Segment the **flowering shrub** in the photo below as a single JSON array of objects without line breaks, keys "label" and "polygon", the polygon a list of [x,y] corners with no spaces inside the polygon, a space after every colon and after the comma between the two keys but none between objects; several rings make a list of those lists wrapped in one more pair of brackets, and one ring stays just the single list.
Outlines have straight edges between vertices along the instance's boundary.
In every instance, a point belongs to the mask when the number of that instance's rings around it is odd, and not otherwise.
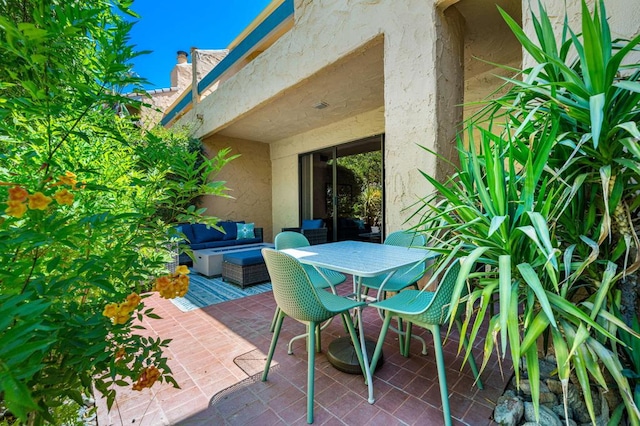
[{"label": "flowering shrub", "polygon": [[196,208],[191,201],[202,195],[224,195],[226,189],[222,182],[206,182],[232,158],[226,149],[209,159],[203,157],[185,131],[143,130],[136,126],[135,118],[121,112],[141,106],[119,92],[126,86],[135,91],[140,79],[132,77],[128,64],[136,54],[128,44],[128,25],[114,9],[130,14],[126,1],[114,0],[98,6],[83,1],[28,0],[0,2],[0,167],[0,311],[0,402],[16,417],[31,424],[57,423],[53,408],[70,399],[82,403],[82,396],[96,390],[104,394],[110,407],[120,386],[130,386],[139,390],[161,381],[176,385],[162,351],[169,341],[137,335],[143,318],[158,318],[144,302],[156,290],[163,298],[184,295],[188,288],[187,270],[180,268],[169,274],[166,265],[174,254],[169,249],[180,237],[173,226],[181,221],[215,224],[216,217],[201,218],[205,210]]}]

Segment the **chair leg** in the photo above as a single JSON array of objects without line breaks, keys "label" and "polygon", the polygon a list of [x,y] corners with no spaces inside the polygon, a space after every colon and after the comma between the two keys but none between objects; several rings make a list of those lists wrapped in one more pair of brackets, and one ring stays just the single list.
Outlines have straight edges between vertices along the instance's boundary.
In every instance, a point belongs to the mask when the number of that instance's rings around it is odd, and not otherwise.
[{"label": "chair leg", "polygon": [[434,348],[436,359],[439,380],[444,422],[445,426],[452,426],[448,396],[448,392],[445,367],[439,325],[432,325],[430,328],[431,333],[433,334]]},{"label": "chair leg", "polygon": [[387,312],[381,329],[374,353],[372,357],[370,371],[373,372],[375,371],[378,361],[382,352],[382,348],[392,317],[389,312]]},{"label": "chair leg", "polygon": [[321,324],[317,324],[315,332],[316,332],[316,352],[320,353],[321,351]]},{"label": "chair leg", "polygon": [[397,323],[397,332],[398,336],[399,348],[401,355],[406,357],[408,356],[405,351],[405,337],[406,337],[408,341],[409,337],[408,337],[403,329],[403,323],[402,319],[398,316]]},{"label": "chair leg", "polygon": [[312,322],[309,324],[308,343],[307,347],[308,355],[308,363],[307,396],[307,421],[309,424],[313,423],[314,415],[314,389],[315,359],[315,347],[316,343],[315,340],[316,333],[312,330],[316,330],[316,323]]},{"label": "chair leg", "polygon": [[274,332],[275,326],[276,323],[280,312],[280,308],[278,307],[277,306],[270,326],[270,332]]},{"label": "chair leg", "polygon": [[406,332],[404,348],[401,348],[401,354],[405,357],[409,357],[410,348],[410,344],[412,335],[412,323],[409,321],[407,321],[406,326]]},{"label": "chair leg", "polygon": [[[479,371],[474,357],[473,352],[469,352],[469,358],[468,360],[472,371],[476,380],[476,386],[481,390],[484,388],[479,376]],[[467,352],[469,344],[466,335],[459,336],[463,339],[463,346]],[[460,333],[461,333],[462,328],[460,320],[456,320],[456,324]]]},{"label": "chair leg", "polygon": [[271,343],[268,355],[262,377],[262,381],[266,381],[270,367],[271,362],[274,354],[277,342],[285,314],[280,310],[279,311],[278,316],[276,320],[274,332]]}]

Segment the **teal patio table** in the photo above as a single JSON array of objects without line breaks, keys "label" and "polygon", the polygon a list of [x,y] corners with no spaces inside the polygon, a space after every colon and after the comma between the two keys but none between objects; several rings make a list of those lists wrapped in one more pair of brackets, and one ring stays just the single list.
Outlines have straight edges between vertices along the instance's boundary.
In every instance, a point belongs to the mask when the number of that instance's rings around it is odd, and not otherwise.
[{"label": "teal patio table", "polygon": [[[340,241],[342,242],[329,243],[292,249],[286,249],[282,251],[298,259],[301,263],[313,266],[322,274],[321,267],[351,275],[353,275],[354,295],[359,301],[362,297],[361,286],[361,279],[386,274],[385,279],[378,292],[377,299],[383,294],[384,285],[399,268],[418,264],[436,256],[436,253],[424,248],[411,248],[358,241]],[[375,400],[373,394],[373,385],[364,333],[361,308],[358,308],[356,313],[359,331],[359,336],[364,358],[366,382],[368,386],[368,402],[373,404]]]}]

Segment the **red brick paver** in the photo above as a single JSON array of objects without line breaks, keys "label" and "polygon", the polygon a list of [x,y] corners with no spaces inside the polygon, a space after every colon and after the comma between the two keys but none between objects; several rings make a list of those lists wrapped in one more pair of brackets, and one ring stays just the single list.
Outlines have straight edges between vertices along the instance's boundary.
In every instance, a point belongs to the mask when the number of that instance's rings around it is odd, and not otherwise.
[{"label": "red brick paver", "polygon": [[[145,321],[148,334],[172,340],[166,353],[181,390],[160,383],[140,393],[120,388],[114,407],[107,413],[105,400],[98,400],[98,420],[100,426],[147,425],[306,425],[306,393],[307,355],[303,339],[294,343],[294,355],[287,355],[286,345],[290,338],[304,331],[304,326],[290,319],[285,319],[274,358],[278,365],[273,367],[266,382],[250,377],[234,363],[234,358],[256,349],[266,357],[272,335],[268,330],[275,307],[273,295],[269,292],[188,312],[182,312],[169,301],[155,296],[145,300],[163,319]],[[367,389],[362,376],[341,373],[329,364],[323,352],[316,355],[315,424],[324,425],[439,425],[443,423],[439,388],[431,335],[415,326],[413,331],[427,340],[428,355],[421,355],[419,341],[412,341],[411,356],[405,359],[398,352],[397,334],[389,331],[384,346],[385,362],[374,375],[374,389],[376,402],[372,405],[367,402]],[[455,425],[489,425],[495,402],[502,393],[511,374],[510,370],[500,374],[495,356],[490,359],[482,377],[485,389],[479,391],[473,384],[473,376],[467,364],[461,369],[462,357],[457,357],[457,333],[452,333],[444,348],[451,411]],[[363,314],[367,338],[375,340],[382,324],[375,309],[367,308]],[[337,319],[322,333],[323,351],[334,338],[345,334],[343,325]],[[482,350],[479,346],[473,349],[479,364]]]}]

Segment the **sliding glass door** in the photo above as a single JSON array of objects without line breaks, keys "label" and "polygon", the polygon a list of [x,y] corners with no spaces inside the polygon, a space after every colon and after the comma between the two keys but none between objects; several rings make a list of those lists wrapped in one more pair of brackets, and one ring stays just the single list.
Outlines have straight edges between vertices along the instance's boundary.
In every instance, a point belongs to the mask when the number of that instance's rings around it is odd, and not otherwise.
[{"label": "sliding glass door", "polygon": [[300,219],[323,219],[328,229],[328,241],[359,240],[378,241],[383,222],[384,181],[383,172],[383,134],[372,137],[300,155]]}]

